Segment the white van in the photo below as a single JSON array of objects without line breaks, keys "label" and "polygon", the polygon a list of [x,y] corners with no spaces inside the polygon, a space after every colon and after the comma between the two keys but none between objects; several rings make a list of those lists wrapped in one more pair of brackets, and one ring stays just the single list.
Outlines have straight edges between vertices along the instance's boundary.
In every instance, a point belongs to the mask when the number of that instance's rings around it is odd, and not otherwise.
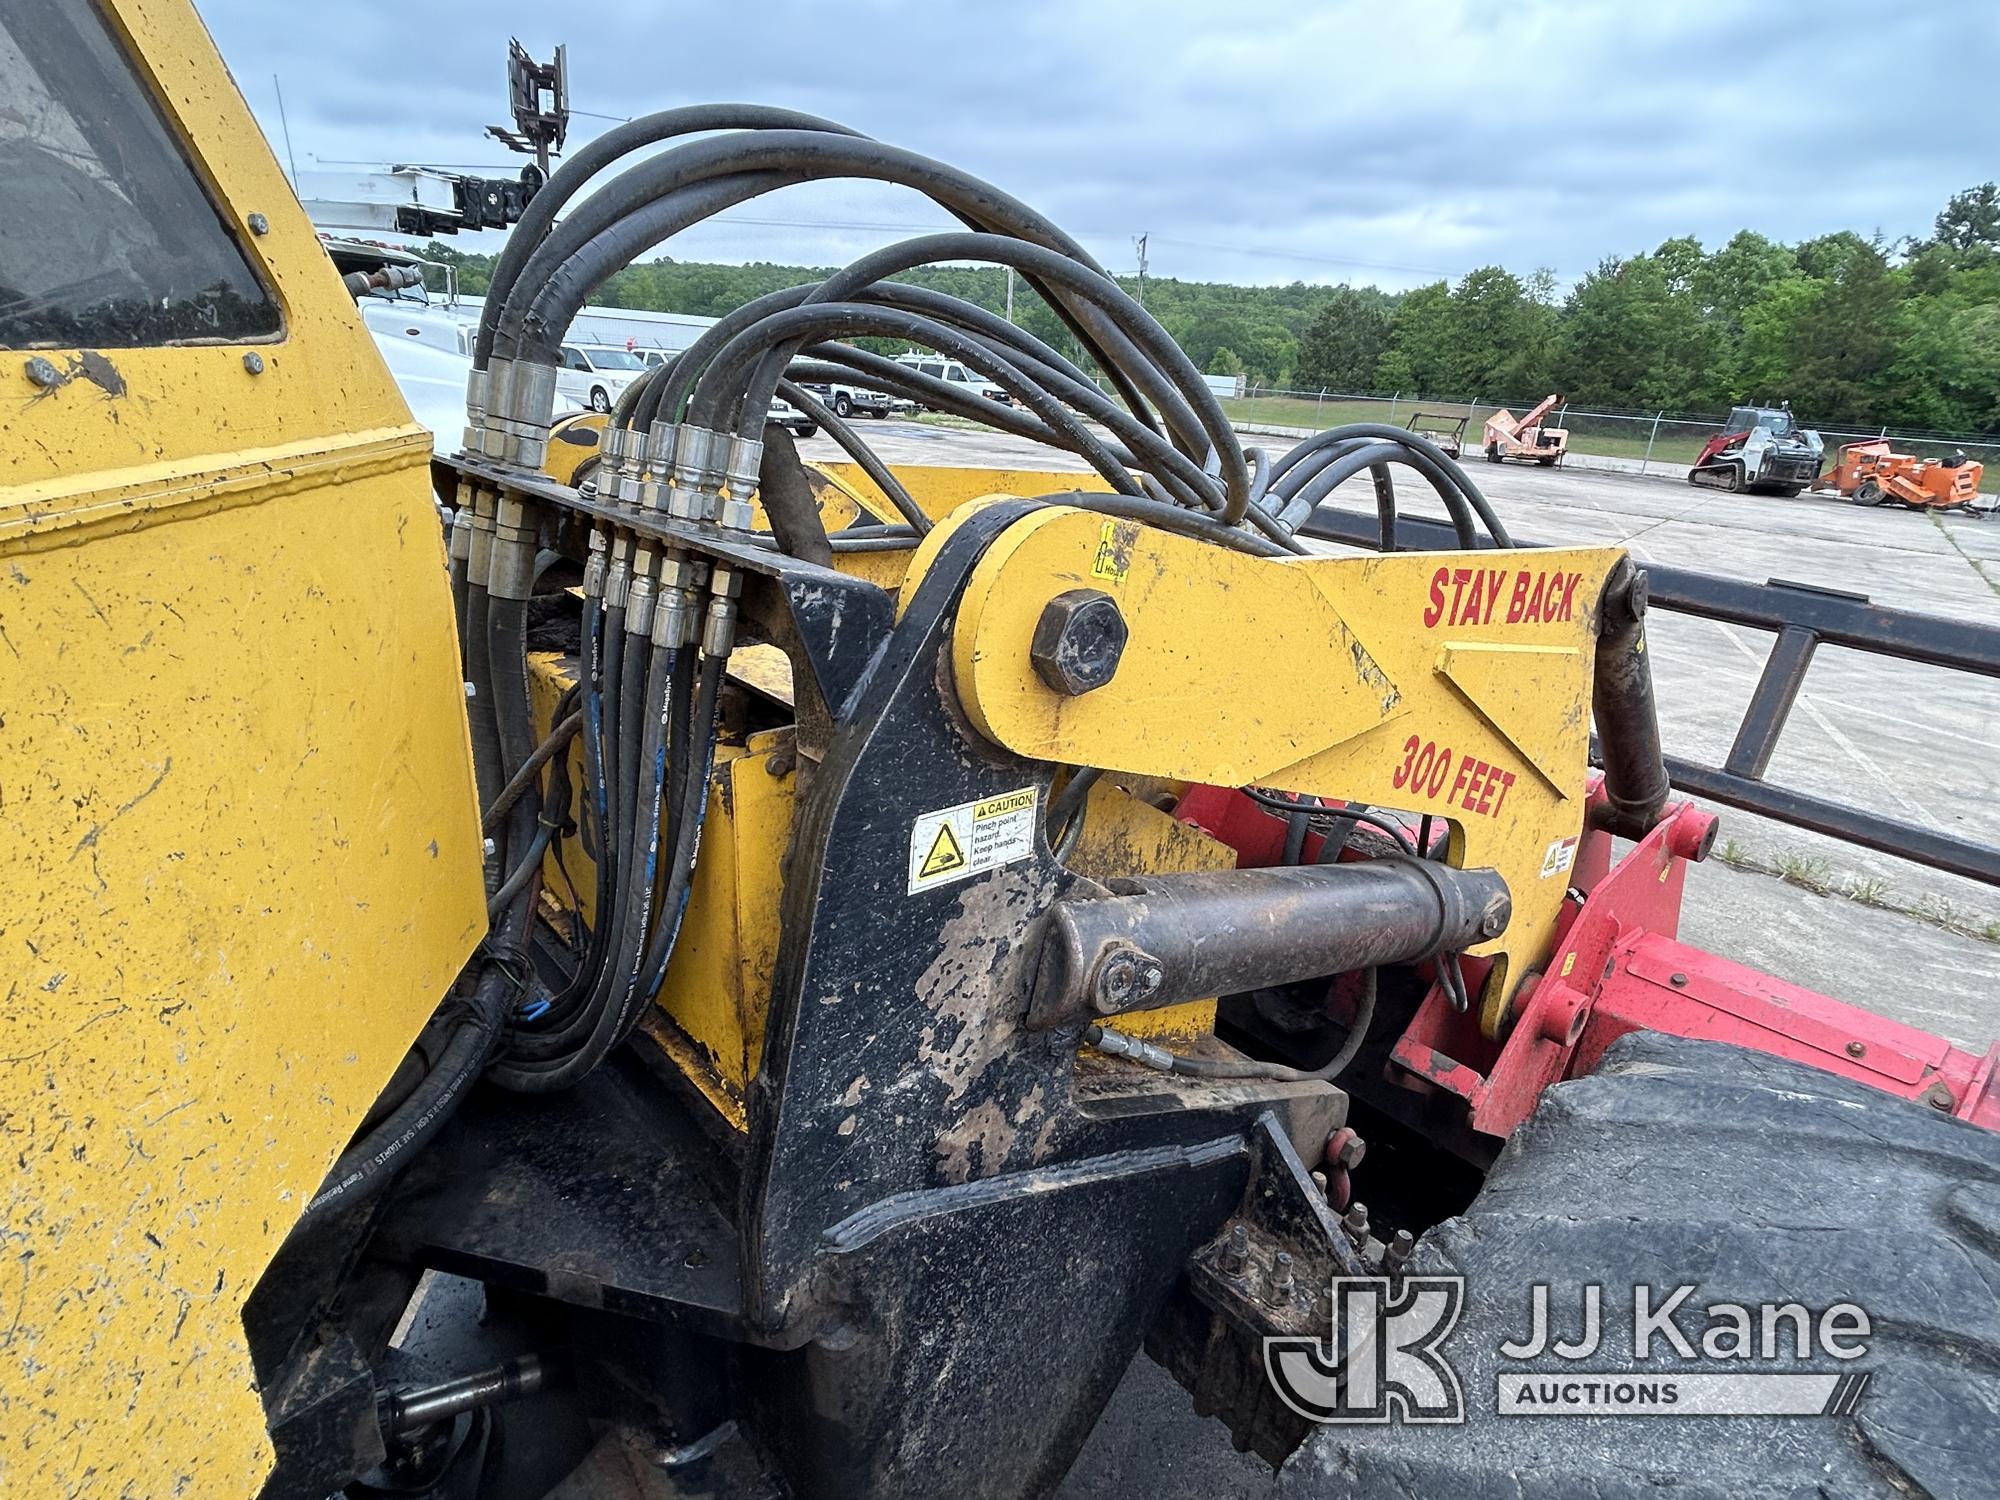
[{"label": "white van", "polygon": [[599,412],[609,412],[627,387],[648,369],[647,363],[632,351],[617,347],[564,343],[557,369],[556,389],[558,397],[574,405]]}]

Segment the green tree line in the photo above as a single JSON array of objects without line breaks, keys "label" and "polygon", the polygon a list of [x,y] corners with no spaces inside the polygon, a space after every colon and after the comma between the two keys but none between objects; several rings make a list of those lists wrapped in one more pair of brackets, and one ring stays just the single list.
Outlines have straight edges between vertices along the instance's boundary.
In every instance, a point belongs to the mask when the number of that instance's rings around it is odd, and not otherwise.
[{"label": "green tree line", "polygon": [[[1518,400],[1560,389],[1573,404],[1707,413],[1744,401],[1789,400],[1804,419],[1825,424],[1864,422],[1959,432],[2000,431],[2000,188],[1990,182],[1953,196],[1927,236],[1897,244],[1844,231],[1786,246],[1746,229],[1711,252],[1690,236],[1668,240],[1649,253],[1606,259],[1562,295],[1546,269],[1521,276],[1495,265],[1399,294],[1345,285],[1243,286],[1162,278],[1121,278],[1206,372],[1244,375],[1257,385],[1308,390]],[[719,316],[767,292],[821,279],[830,268],[678,262],[665,258],[620,270],[591,296],[598,305]],[[926,267],[899,277],[1004,312],[1008,278],[999,267]],[[1067,327],[1023,281],[1015,283],[1016,322],[1080,361],[1083,353]],[[483,291],[492,261],[439,248],[469,294]]]}]

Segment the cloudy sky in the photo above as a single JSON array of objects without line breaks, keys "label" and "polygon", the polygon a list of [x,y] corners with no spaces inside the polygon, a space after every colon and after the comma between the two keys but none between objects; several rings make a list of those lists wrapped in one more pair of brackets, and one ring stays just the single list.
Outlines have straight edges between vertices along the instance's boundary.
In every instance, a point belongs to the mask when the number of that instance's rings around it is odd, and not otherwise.
[{"label": "cloudy sky", "polygon": [[[1113,270],[1132,269],[1136,234],[1149,233],[1152,274],[1245,282],[1349,280],[1402,288],[1498,262],[1521,273],[1545,265],[1570,282],[1601,260],[1689,232],[1714,245],[1742,226],[1788,241],[1847,227],[1897,237],[1925,231],[1950,192],[2000,174],[1989,82],[2000,74],[2000,9],[1990,0],[1725,4],[1704,0],[1341,3],[1076,0],[895,4],[882,0],[550,4],[544,0],[347,0],[338,6],[195,0],[282,161],[278,85],[299,170],[400,161],[511,171],[519,162],[481,132],[504,117],[506,40],[517,34],[538,57],[568,43],[574,146],[618,117],[713,99],[770,102],[809,110],[977,173],[1054,217]],[[897,188],[833,183],[775,193],[667,245],[677,259],[830,263],[946,220],[932,205]]]}]

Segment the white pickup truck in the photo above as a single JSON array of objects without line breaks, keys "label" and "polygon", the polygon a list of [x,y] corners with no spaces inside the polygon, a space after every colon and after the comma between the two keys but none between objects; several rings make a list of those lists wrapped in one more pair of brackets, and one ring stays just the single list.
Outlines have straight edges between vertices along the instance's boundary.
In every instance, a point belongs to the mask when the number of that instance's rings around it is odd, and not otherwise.
[{"label": "white pickup truck", "polygon": [[835,382],[802,382],[803,388],[817,396],[840,418],[845,419],[860,415],[882,419],[895,414],[916,410],[916,403],[869,387]]},{"label": "white pickup truck", "polygon": [[896,362],[924,374],[962,387],[969,394],[1010,406],[1014,404],[1012,396],[1003,388],[959,361],[935,354],[912,351],[896,357]]}]

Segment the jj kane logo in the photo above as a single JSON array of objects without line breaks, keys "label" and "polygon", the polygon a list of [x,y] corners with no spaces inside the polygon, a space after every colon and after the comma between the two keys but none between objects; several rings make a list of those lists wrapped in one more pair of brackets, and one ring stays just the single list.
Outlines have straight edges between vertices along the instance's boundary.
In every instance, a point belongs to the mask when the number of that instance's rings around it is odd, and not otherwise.
[{"label": "jj kane logo", "polygon": [[[1801,1303],[1700,1303],[1695,1285],[1659,1289],[1643,1284],[1613,1295],[1594,1282],[1575,1289],[1576,1317],[1558,1329],[1555,1295],[1546,1283],[1531,1287],[1526,1329],[1472,1364],[1495,1367],[1495,1412],[1501,1416],[1586,1415],[1816,1416],[1850,1413],[1862,1398],[1870,1375],[1851,1366],[1867,1354],[1872,1325],[1864,1308],[1840,1301],[1816,1312]],[[1331,1318],[1327,1338],[1288,1336],[1265,1339],[1265,1366],[1273,1387],[1293,1412],[1319,1423],[1463,1423],[1467,1409],[1460,1369],[1444,1351],[1466,1305],[1463,1278],[1411,1276],[1396,1279],[1336,1278],[1331,1286]]]}]

